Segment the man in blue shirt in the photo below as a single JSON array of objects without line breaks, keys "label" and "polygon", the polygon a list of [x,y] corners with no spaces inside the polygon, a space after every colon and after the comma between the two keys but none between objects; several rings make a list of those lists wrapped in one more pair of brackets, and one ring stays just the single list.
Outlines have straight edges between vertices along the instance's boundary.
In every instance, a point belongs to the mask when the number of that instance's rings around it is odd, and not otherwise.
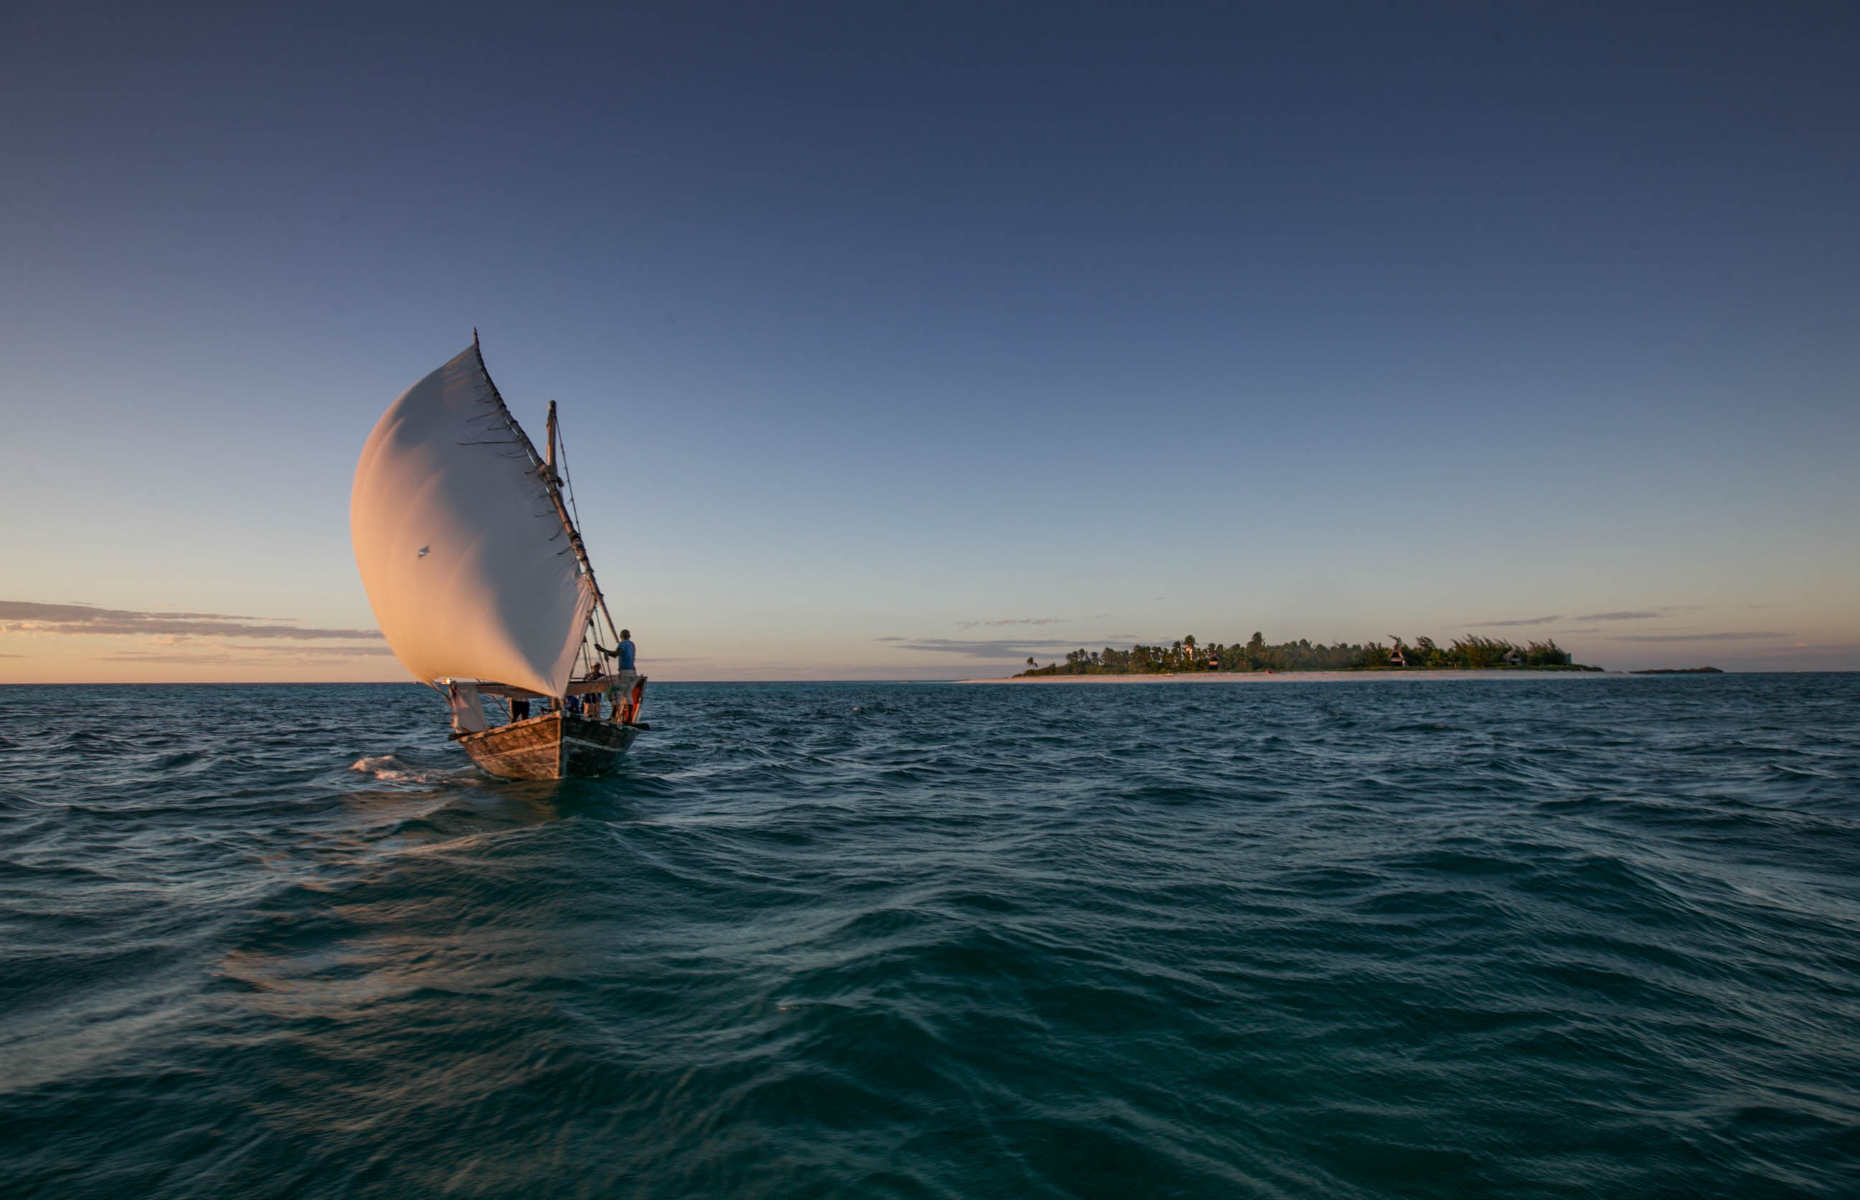
[{"label": "man in blue shirt", "polygon": [[635,670],[635,647],[630,638],[630,630],[621,629],[620,638],[617,648],[609,648],[596,645],[596,649],[602,654],[608,656],[618,656],[618,670],[622,672],[631,672]]},{"label": "man in blue shirt", "polygon": [[625,723],[630,723],[637,717],[638,703],[636,692],[638,677],[635,667],[636,648],[630,638],[630,630],[622,628],[617,648],[612,649],[596,646],[604,654],[618,656],[618,673],[614,691],[616,716]]}]

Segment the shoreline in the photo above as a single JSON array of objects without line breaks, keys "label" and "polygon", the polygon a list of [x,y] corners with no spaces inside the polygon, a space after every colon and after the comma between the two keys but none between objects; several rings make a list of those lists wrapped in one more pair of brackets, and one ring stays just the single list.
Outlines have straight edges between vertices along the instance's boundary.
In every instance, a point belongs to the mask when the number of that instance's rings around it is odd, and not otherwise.
[{"label": "shoreline", "polygon": [[1382,679],[1538,679],[1556,677],[1604,678],[1622,676],[1622,672],[1554,670],[1533,670],[1526,667],[1501,670],[1401,670],[1258,672],[1202,672],[1171,674],[1112,674],[985,678],[957,680],[962,684],[1012,684],[1016,685],[1226,683],[1345,682]]}]

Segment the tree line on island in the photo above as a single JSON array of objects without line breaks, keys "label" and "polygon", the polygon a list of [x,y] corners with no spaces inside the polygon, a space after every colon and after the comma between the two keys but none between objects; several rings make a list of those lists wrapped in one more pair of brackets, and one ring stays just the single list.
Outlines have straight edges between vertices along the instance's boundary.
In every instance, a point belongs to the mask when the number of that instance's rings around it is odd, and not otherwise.
[{"label": "tree line on island", "polygon": [[1041,668],[1032,656],[1016,678],[1059,675],[1166,674],[1203,671],[1248,672],[1431,669],[1444,670],[1522,669],[1595,671],[1601,668],[1573,664],[1572,656],[1551,640],[1516,644],[1504,639],[1467,635],[1442,646],[1426,635],[1409,640],[1394,637],[1390,646],[1380,642],[1323,644],[1302,640],[1269,645],[1258,631],[1247,642],[1202,644],[1191,634],[1167,646],[1138,644],[1125,651],[1106,646],[1101,652],[1080,648]]}]

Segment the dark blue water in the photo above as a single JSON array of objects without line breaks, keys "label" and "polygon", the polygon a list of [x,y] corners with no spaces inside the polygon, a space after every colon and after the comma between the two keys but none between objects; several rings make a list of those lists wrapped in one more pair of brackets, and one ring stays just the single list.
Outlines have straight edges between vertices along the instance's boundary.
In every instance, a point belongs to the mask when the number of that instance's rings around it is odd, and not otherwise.
[{"label": "dark blue water", "polygon": [[678,685],[654,688],[649,733],[616,778],[554,786],[490,781],[446,744],[440,702],[416,686],[0,688],[0,1193],[45,1197],[710,1196],[1856,1196],[1860,1178],[1860,675],[1120,686]]}]

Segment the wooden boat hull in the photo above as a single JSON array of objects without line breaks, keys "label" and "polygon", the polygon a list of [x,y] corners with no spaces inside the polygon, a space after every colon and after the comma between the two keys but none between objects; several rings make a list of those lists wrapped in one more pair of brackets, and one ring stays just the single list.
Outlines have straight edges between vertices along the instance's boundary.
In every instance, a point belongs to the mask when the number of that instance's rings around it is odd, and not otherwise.
[{"label": "wooden boat hull", "polygon": [[476,764],[493,775],[509,779],[549,780],[598,776],[612,771],[640,731],[633,726],[556,712],[552,712],[457,738]]}]

